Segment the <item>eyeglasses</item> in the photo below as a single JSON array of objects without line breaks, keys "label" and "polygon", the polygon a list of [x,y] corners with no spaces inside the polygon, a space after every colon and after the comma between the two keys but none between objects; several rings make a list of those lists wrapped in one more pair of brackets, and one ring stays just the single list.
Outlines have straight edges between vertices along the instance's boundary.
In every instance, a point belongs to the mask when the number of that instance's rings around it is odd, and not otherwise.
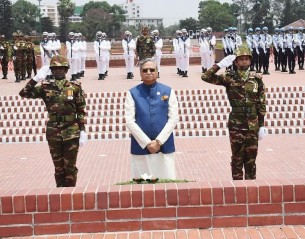
[{"label": "eyeglasses", "polygon": [[146,69],[142,69],[143,74],[144,73],[148,73],[148,70],[150,72],[154,72],[157,70],[153,68],[144,68]]}]

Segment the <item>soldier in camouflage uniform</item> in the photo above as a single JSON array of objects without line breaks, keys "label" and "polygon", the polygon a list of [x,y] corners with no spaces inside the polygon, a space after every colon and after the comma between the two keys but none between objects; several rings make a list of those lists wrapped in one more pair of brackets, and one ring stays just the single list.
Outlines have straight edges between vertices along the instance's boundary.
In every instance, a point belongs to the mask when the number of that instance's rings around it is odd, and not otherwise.
[{"label": "soldier in camouflage uniform", "polygon": [[[243,180],[243,166],[245,171],[244,179],[256,179],[256,159],[258,148],[258,140],[263,138],[266,134],[266,130],[264,127],[264,117],[266,113],[265,94],[265,89],[261,75],[254,73],[250,73],[251,58],[252,58],[250,51],[244,47],[236,51],[236,55],[227,56],[201,76],[202,80],[212,84],[225,86],[228,98],[232,109],[229,116],[228,124],[232,154],[231,161],[231,167],[233,180]],[[237,71],[229,71],[225,74],[220,75],[216,75],[216,72],[221,68],[229,67],[233,61],[237,68]]]},{"label": "soldier in camouflage uniform", "polygon": [[2,70],[3,75],[2,79],[8,79],[7,76],[8,72],[9,54],[9,50],[10,46],[9,42],[6,41],[5,36],[6,35],[0,35],[0,59]]},{"label": "soldier in camouflage uniform", "polygon": [[[50,151],[55,168],[55,179],[57,187],[72,187],[76,185],[78,170],[76,166],[76,163],[79,146],[86,142],[87,137],[85,131],[85,110],[86,104],[83,89],[78,81],[71,82],[64,77],[67,72],[69,67],[67,59],[62,56],[58,55],[52,57],[50,64],[50,68],[55,78],[45,82],[49,68],[48,66],[44,66],[38,71],[36,76],[33,77],[20,92],[19,95],[26,98],[40,98],[44,101],[48,111],[49,119],[47,123],[46,136],[49,146]],[[36,83],[43,80],[40,86],[35,87]]]},{"label": "soldier in camouflage uniform", "polygon": [[24,40],[23,34],[20,31],[18,34],[18,31],[14,37],[16,37],[13,47],[13,61],[16,80],[15,82],[20,82],[20,80],[25,80],[26,68],[26,53],[27,49],[26,47],[26,43]]},{"label": "soldier in camouflage uniform", "polygon": [[31,37],[29,36],[25,36],[26,46],[26,67],[27,77],[25,78],[30,79],[31,77],[31,72],[32,74],[35,58],[34,48],[34,44],[31,40]]},{"label": "soldier in camouflage uniform", "polygon": [[142,28],[142,35],[137,38],[136,46],[136,50],[137,56],[138,56],[140,61],[143,59],[148,58],[153,58],[156,50],[154,41],[152,37],[148,34],[149,32],[147,25]]}]

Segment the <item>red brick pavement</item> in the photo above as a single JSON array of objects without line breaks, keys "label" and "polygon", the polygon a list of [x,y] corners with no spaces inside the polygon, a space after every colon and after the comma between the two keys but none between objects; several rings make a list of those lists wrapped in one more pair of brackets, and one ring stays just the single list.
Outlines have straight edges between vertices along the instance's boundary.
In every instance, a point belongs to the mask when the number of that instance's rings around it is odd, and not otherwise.
[{"label": "red brick pavement", "polygon": [[[58,235],[59,236],[54,235],[38,236],[34,238],[38,239],[106,239],[264,239],[298,239],[305,238],[305,226],[284,226],[280,227],[272,226],[267,227],[243,228],[234,228],[208,229],[200,230],[202,229],[186,229],[163,231],[155,231],[133,232],[124,232],[102,233],[90,233]],[[33,238],[34,237],[19,237],[25,239]]]},{"label": "red brick pavement", "polygon": [[[30,143],[26,144],[0,144],[0,190],[9,190],[13,189],[29,191],[35,189],[52,188],[55,184],[53,178],[53,167],[46,143]],[[226,180],[230,178],[230,151],[228,137],[205,137],[203,138],[176,138],[177,150],[176,156],[178,177],[199,181],[211,181]],[[79,171],[78,186],[85,187],[91,185],[108,185],[129,179],[129,140],[108,140],[106,141],[92,141],[80,149],[78,164]],[[260,142],[257,161],[258,173],[258,180],[284,178],[288,179],[304,177],[305,165],[304,155],[305,151],[305,135],[271,135]],[[125,238],[161,238],[161,234],[168,238],[210,238],[305,238],[305,227],[290,227],[278,228],[268,227],[260,229],[240,229],[202,230],[182,230],[171,232],[160,232],[160,234],[153,232],[87,235],[75,235],[72,237]],[[125,91],[134,85],[140,83],[138,71],[134,80],[126,80],[124,68],[111,68],[109,72],[109,77],[104,81],[96,81],[96,69],[87,69],[86,78],[82,80],[85,92],[112,92]],[[175,75],[175,67],[168,66],[161,69],[161,77],[159,81],[169,85],[176,89],[214,88],[215,86],[200,81],[200,66],[191,66],[188,78],[182,78]],[[274,86],[304,86],[305,77],[305,71],[297,71],[296,75],[285,74],[271,70],[271,76],[264,76],[264,81],[267,87]],[[14,82],[13,73],[9,72],[9,80],[0,80],[0,95],[17,95],[20,89],[24,86],[25,82],[18,84]],[[240,233],[249,236],[236,236]]]}]

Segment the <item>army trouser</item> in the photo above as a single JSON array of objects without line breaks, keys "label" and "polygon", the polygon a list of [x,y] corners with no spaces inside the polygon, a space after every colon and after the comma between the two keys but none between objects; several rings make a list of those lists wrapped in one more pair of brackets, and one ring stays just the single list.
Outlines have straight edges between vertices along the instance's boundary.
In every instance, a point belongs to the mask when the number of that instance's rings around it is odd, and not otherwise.
[{"label": "army trouser", "polygon": [[78,168],[77,170],[76,163],[79,146],[79,138],[69,140],[65,141],[48,141],[50,151],[55,169],[55,174],[54,174],[57,187],[73,187],[76,185]]},{"label": "army trouser", "polygon": [[31,75],[33,68],[33,59],[32,55],[27,55],[26,66],[26,71],[29,76]]},{"label": "army trouser", "polygon": [[1,61],[2,72],[5,77],[8,73],[8,65],[9,61],[7,57],[3,57]]},{"label": "army trouser", "polygon": [[245,179],[256,179],[256,162],[255,164],[258,148],[258,132],[249,130],[229,130],[231,149],[232,152],[231,163],[232,176],[233,180],[243,180],[243,166],[245,170]]}]

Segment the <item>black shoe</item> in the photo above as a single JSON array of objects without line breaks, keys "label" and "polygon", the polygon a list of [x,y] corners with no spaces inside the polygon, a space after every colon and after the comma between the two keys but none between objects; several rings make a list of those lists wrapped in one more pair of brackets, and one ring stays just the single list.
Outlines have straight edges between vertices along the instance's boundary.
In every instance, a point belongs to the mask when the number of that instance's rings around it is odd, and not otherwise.
[{"label": "black shoe", "polygon": [[71,77],[70,81],[76,81],[77,79],[76,74],[72,74],[72,79]]},{"label": "black shoe", "polygon": [[28,74],[26,78],[29,79],[31,79],[31,74]]},{"label": "black shoe", "polygon": [[131,79],[133,79],[134,78],[134,74],[131,72],[130,71],[131,75]]},{"label": "black shoe", "polygon": [[108,76],[108,70],[107,70],[104,75],[107,76]]},{"label": "black shoe", "polygon": [[101,80],[105,80],[106,75],[105,74],[101,74]]},{"label": "black shoe", "polygon": [[180,75],[180,70],[181,69],[177,68],[177,74]]},{"label": "black shoe", "polygon": [[77,73],[76,76],[77,80],[78,79],[82,78],[80,77],[81,75],[81,73]]},{"label": "black shoe", "polygon": [[289,74],[296,74],[296,72],[294,71],[289,71]]},{"label": "black shoe", "polygon": [[133,79],[131,77],[131,73],[129,71],[127,74],[127,78],[125,79]]},{"label": "black shoe", "polygon": [[98,80],[102,80],[102,74],[99,74]]},{"label": "black shoe", "polygon": [[4,75],[3,75],[2,79],[8,79],[6,74]]},{"label": "black shoe", "polygon": [[81,72],[81,77],[84,77],[84,71]]},{"label": "black shoe", "polygon": [[15,82],[20,83],[20,77],[16,77],[16,78]]},{"label": "black shoe", "polygon": [[188,71],[184,71],[183,75],[181,76],[184,77],[188,77],[187,72]]}]

